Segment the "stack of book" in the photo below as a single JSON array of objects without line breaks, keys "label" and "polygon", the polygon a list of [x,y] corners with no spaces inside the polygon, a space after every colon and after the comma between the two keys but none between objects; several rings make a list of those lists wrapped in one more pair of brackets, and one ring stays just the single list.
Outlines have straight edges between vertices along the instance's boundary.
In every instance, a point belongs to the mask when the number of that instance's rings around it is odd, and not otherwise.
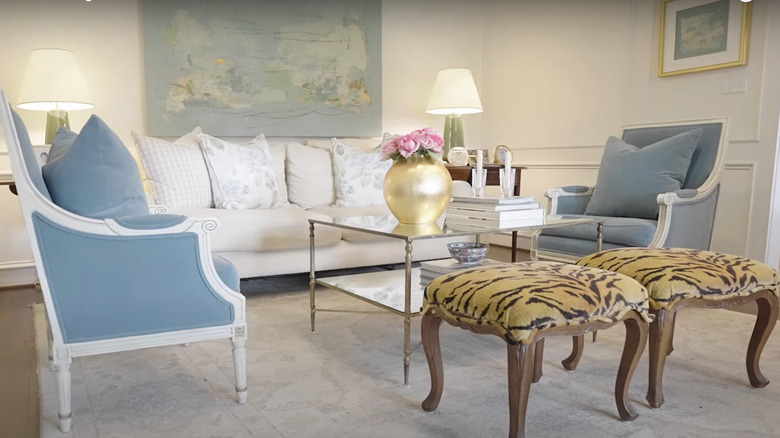
[{"label": "stack of book", "polygon": [[448,259],[422,261],[420,264],[420,282],[423,287],[428,285],[434,279],[439,276],[467,268],[493,266],[507,264],[505,263],[490,259],[483,259],[478,262],[470,264],[463,264],[452,258]]},{"label": "stack of book", "polygon": [[503,228],[538,225],[543,224],[546,212],[533,197],[514,197],[510,198],[488,197],[454,197],[446,209],[446,225],[451,226],[467,226],[485,228]]}]

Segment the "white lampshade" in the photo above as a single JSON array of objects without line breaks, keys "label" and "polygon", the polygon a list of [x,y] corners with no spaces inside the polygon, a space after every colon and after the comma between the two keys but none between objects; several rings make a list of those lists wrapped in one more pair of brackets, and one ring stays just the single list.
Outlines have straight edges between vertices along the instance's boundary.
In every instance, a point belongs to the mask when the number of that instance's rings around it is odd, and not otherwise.
[{"label": "white lampshade", "polygon": [[433,114],[469,114],[480,113],[483,109],[471,71],[467,69],[459,68],[441,70],[438,74],[426,108],[426,113]]},{"label": "white lampshade", "polygon": [[91,100],[85,80],[72,52],[68,50],[43,48],[33,50],[29,59],[17,106],[22,109],[48,111],[53,110],[79,110],[92,108]]}]

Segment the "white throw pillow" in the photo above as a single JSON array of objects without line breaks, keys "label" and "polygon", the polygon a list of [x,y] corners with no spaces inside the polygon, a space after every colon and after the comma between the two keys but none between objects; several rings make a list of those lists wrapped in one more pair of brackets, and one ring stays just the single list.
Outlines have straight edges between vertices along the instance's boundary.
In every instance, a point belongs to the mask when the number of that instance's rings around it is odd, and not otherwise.
[{"label": "white throw pillow", "polygon": [[191,208],[209,208],[213,206],[211,185],[209,176],[197,136],[202,130],[197,126],[193,131],[172,142],[157,138],[150,137],[131,131],[145,175],[145,186],[150,187],[153,193],[156,203],[162,204],[172,208],[184,207]]},{"label": "white throw pillow", "polygon": [[240,145],[221,140],[201,132],[197,136],[201,144],[211,178],[215,207],[229,209],[271,208],[279,206],[282,201],[279,195],[273,163],[269,147],[264,135],[260,134],[246,145]]},{"label": "white throw pillow", "polygon": [[333,165],[335,196],[335,205],[342,207],[381,205],[385,203],[383,195],[383,184],[385,176],[392,164],[392,160],[383,160],[379,148],[370,152],[366,152],[339,139],[333,137],[331,147],[331,153]]},{"label": "white throw pillow", "polygon": [[321,206],[329,206],[335,202],[331,158],[328,150],[293,142],[287,145],[286,166],[288,197],[289,201],[305,209]]}]

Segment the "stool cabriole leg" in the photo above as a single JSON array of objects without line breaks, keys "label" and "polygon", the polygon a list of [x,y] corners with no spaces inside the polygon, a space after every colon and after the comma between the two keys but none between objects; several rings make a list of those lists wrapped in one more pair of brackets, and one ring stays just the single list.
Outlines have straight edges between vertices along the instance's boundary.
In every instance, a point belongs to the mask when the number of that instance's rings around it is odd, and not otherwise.
[{"label": "stool cabriole leg", "polygon": [[572,337],[573,342],[573,346],[571,354],[565,359],[561,362],[564,368],[569,371],[574,371],[576,368],[582,356],[584,349],[585,335],[577,335]]},{"label": "stool cabriole leg", "polygon": [[663,372],[673,328],[674,319],[673,310],[659,309],[654,311],[655,318],[650,325],[649,342],[649,384],[646,398],[652,408],[660,408],[664,402],[662,386]]},{"label": "stool cabriole leg", "polygon": [[542,369],[543,365],[544,345],[544,338],[540,338],[536,341],[536,345],[534,351],[534,368],[533,372],[532,383],[537,383],[541,378],[543,374],[543,370]]},{"label": "stool cabriole leg", "polygon": [[509,438],[525,438],[525,424],[529,393],[534,371],[535,341],[533,340],[527,344],[518,343],[514,344],[507,343],[508,361],[508,379],[509,413],[510,419]]},{"label": "stool cabriole leg", "polygon": [[439,331],[442,320],[436,313],[434,309],[430,309],[422,316],[421,329],[422,343],[429,368],[431,379],[431,388],[429,394],[422,403],[422,408],[426,411],[430,412],[436,410],[440,401],[443,390],[443,369],[439,337]]},{"label": "stool cabriole leg", "polygon": [[759,366],[759,361],[765,345],[774,328],[778,318],[778,297],[767,290],[755,294],[758,309],[756,323],[749,344],[746,357],[746,364],[749,380],[752,386],[758,388],[765,387],[770,382],[761,372]]},{"label": "stool cabriole leg", "polygon": [[623,322],[626,328],[626,338],[616,381],[615,390],[615,397],[620,418],[625,421],[630,421],[636,419],[638,414],[633,408],[628,398],[630,384],[632,377],[647,342],[648,333],[647,324],[638,312],[632,310],[625,317]]}]

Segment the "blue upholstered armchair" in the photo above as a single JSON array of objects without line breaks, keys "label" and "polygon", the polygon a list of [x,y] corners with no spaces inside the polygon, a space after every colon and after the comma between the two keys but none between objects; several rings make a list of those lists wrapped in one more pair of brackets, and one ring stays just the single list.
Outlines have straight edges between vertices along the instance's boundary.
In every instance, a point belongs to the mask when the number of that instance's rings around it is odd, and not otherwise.
[{"label": "blue upholstered armchair", "polygon": [[[719,179],[723,169],[728,138],[728,118],[713,118],[697,120],[627,126],[623,128],[621,138],[610,137],[604,151],[595,187],[572,186],[549,189],[546,194],[549,199],[549,214],[567,217],[586,216],[603,220],[603,249],[626,247],[676,247],[700,249],[709,249],[719,191]],[[532,259],[566,261],[573,261],[596,250],[596,225],[587,224],[545,230],[533,236],[531,255]]]},{"label": "blue upholstered armchair", "polygon": [[131,156],[117,136],[94,115],[78,135],[61,128],[51,150],[49,162],[42,170],[36,162],[26,128],[17,114],[12,111],[4,94],[0,93],[0,117],[24,219],[40,282],[50,330],[51,364],[56,374],[60,428],[64,433],[71,429],[70,370],[72,358],[114,352],[224,338],[232,341],[238,403],[247,402],[245,298],[239,293],[239,276],[230,262],[211,256],[208,233],[217,227],[216,221],[164,214],[152,215],[143,195],[137,170]]}]

